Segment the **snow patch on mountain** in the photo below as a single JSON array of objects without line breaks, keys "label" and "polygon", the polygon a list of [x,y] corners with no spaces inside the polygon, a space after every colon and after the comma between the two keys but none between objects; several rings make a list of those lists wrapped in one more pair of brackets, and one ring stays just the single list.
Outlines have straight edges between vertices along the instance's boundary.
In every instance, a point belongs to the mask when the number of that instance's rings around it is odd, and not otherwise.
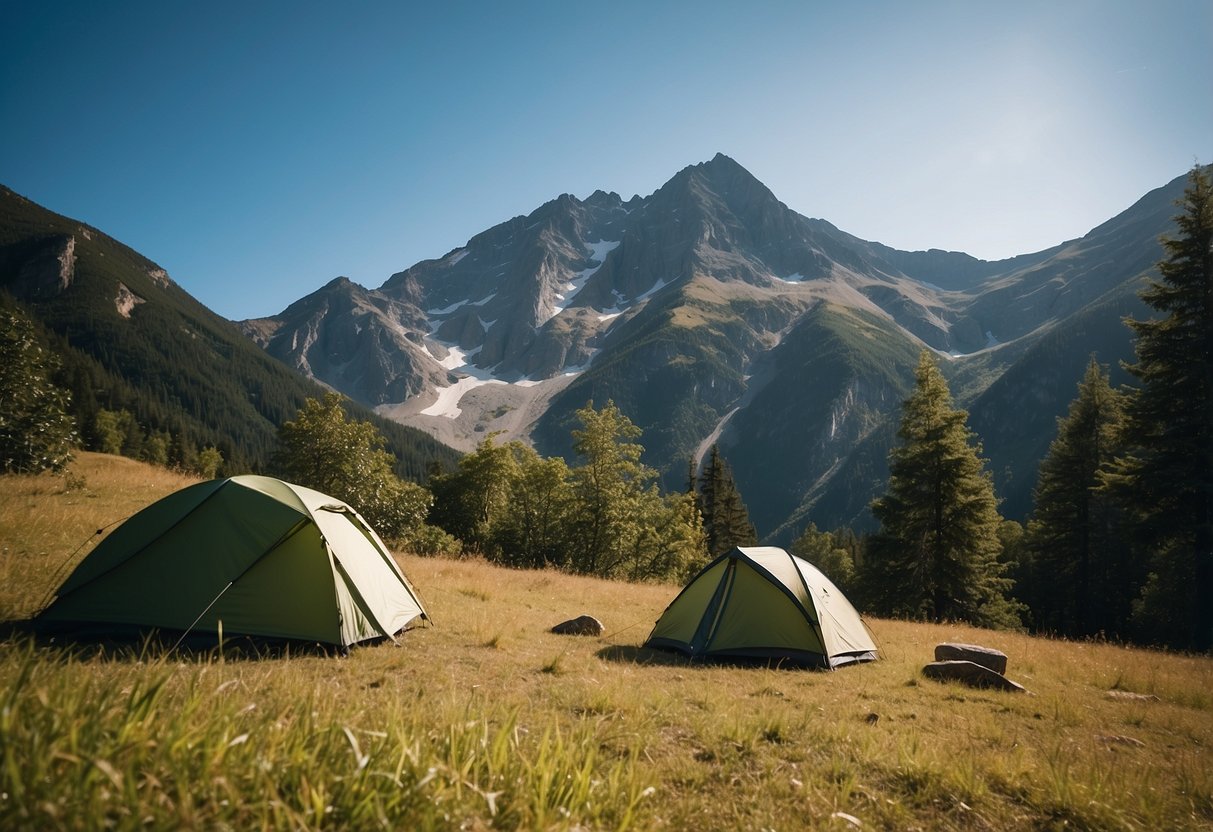
[{"label": "snow patch on mountain", "polygon": [[430,309],[426,310],[426,314],[432,316],[439,316],[448,315],[465,306],[483,306],[494,298],[498,294],[494,292],[481,299],[476,301],[466,300],[459,301],[446,307]]},{"label": "snow patch on mountain", "polygon": [[667,281],[663,278],[660,278],[654,286],[645,292],[633,299],[633,303],[637,303],[646,300],[668,285]]},{"label": "snow patch on mountain", "polygon": [[558,315],[570,306],[577,295],[584,287],[586,283],[604,264],[606,256],[619,245],[621,241],[600,241],[594,242],[585,242],[586,247],[591,251],[589,261],[596,264],[575,274],[568,283],[563,285],[561,293],[556,294],[557,302],[553,304],[547,315],[538,322],[539,327],[552,318]]},{"label": "snow patch on mountain", "polygon": [[426,314],[431,316],[440,315],[446,315],[455,311],[470,302],[464,299],[446,307],[430,309],[426,310]]},{"label": "snow patch on mountain", "polygon": [[438,416],[453,419],[457,418],[463,413],[458,404],[465,394],[475,388],[490,384],[505,384],[505,382],[491,377],[479,377],[470,375],[459,379],[453,384],[447,387],[438,389],[438,397],[434,404],[418,412],[422,415]]},{"label": "snow patch on mountain", "polygon": [[458,403],[469,390],[488,384],[506,384],[502,380],[495,378],[490,370],[486,370],[476,367],[471,360],[479,353],[478,349],[470,353],[465,353],[456,345],[442,344],[448,351],[447,357],[441,360],[434,358],[443,367],[451,371],[462,373],[463,376],[450,385],[437,390],[437,401],[420,411],[420,415],[439,416],[455,420],[462,412]]}]

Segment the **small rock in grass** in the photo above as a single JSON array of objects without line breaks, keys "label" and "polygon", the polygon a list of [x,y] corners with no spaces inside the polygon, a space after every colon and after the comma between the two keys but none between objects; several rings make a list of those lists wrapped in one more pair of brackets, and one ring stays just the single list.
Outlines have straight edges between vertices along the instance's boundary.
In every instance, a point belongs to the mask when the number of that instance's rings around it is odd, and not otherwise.
[{"label": "small rock in grass", "polygon": [[550,632],[557,634],[600,636],[604,633],[604,626],[600,621],[590,615],[582,615],[576,618],[568,620],[554,626]]},{"label": "small rock in grass", "polygon": [[977,645],[957,643],[942,643],[935,646],[935,661],[969,661],[983,666],[1000,674],[1005,674],[1007,667],[1007,657],[1005,653],[991,648]]}]

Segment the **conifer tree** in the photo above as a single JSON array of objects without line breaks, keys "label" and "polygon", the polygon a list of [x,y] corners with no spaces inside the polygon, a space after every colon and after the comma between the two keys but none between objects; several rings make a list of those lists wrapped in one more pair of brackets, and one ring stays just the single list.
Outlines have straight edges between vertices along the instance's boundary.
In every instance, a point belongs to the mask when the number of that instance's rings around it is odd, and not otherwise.
[{"label": "conifer tree", "polygon": [[1106,490],[1101,489],[1101,473],[1116,455],[1123,418],[1123,397],[1110,387],[1108,373],[1092,358],[1066,417],[1058,419],[1058,433],[1040,467],[1035,494],[1035,506],[1025,540],[1027,563],[1021,571],[1024,585],[1018,596],[1030,606],[1036,627],[1069,635],[1116,634],[1123,631],[1140,580],[1127,556],[1120,511]]},{"label": "conifer tree", "polygon": [[700,506],[709,554],[714,557],[724,554],[736,546],[753,545],[757,540],[756,532],[727,463],[720,454],[718,446],[713,443],[708,460],[700,477]]},{"label": "conifer tree", "polygon": [[869,543],[867,567],[879,576],[876,599],[885,612],[937,620],[964,620],[987,626],[1017,626],[1017,606],[1005,598],[1012,582],[1004,575],[998,531],[1000,522],[990,474],[984,470],[979,448],[966,424],[967,412],[953,408],[950,390],[929,352],[923,351],[915,373],[916,387],[904,404],[898,436],[903,443],[890,452],[890,476],[887,493],[872,504],[872,510],[882,527]]},{"label": "conifer tree", "polygon": [[1136,334],[1137,363],[1128,367],[1142,385],[1130,395],[1126,408],[1126,451],[1108,485],[1126,496],[1138,541],[1150,558],[1151,573],[1134,615],[1146,638],[1205,651],[1213,647],[1213,189],[1208,172],[1194,167],[1175,219],[1178,235],[1163,240],[1165,258],[1157,265],[1161,280],[1151,282],[1140,295],[1161,317],[1126,321]]}]

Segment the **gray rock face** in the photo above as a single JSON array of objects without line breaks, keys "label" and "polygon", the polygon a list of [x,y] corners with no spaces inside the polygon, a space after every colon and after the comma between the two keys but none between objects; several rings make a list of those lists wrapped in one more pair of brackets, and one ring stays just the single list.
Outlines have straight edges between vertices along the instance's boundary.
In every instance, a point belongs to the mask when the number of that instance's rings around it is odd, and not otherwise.
[{"label": "gray rock face", "polygon": [[1005,674],[1007,667],[1007,658],[1006,654],[994,649],[976,645],[957,643],[942,643],[935,646],[935,661],[970,661],[988,668],[999,674]]},{"label": "gray rock face", "polygon": [[554,626],[550,632],[563,635],[576,635],[601,636],[604,631],[604,626],[600,621],[589,615],[582,615],[576,618],[568,620]]},{"label": "gray rock face", "polygon": [[969,661],[940,661],[925,665],[922,671],[925,677],[941,681],[956,681],[975,688],[989,688],[1011,692],[1027,693],[1024,687],[985,666]]},{"label": "gray rock face", "polygon": [[7,287],[16,297],[25,300],[40,300],[55,297],[72,285],[75,276],[76,254],[76,238],[72,236],[55,236],[43,241],[27,254],[15,278]]},{"label": "gray rock face", "polygon": [[446,384],[446,372],[422,346],[426,319],[421,311],[406,302],[398,302],[356,284],[346,278],[337,278],[315,293],[297,302],[276,317],[242,322],[242,330],[274,357],[362,403],[376,404],[388,401],[401,401],[433,387]]}]

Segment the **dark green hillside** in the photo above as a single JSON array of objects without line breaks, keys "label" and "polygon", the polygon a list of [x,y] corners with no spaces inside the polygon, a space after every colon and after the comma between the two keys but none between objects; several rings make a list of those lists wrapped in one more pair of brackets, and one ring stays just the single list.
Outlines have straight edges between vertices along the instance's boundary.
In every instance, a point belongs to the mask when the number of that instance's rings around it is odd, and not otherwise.
[{"label": "dark green hillside", "polygon": [[[851,448],[880,425],[900,404],[909,388],[919,348],[886,321],[866,312],[823,303],[815,308],[786,336],[774,353],[773,376],[733,418],[725,442],[736,479],[760,534],[767,534],[794,511],[804,495],[813,493],[816,485],[849,455]],[[871,478],[856,473],[845,485],[865,492]],[[838,491],[836,481],[831,482],[832,493]]]},{"label": "dark green hillside", "polygon": [[1126,316],[1147,317],[1149,311],[1136,294],[1142,284],[1135,280],[1118,288],[1103,300],[1071,317],[1042,336],[980,396],[969,404],[970,426],[982,441],[989,469],[993,473],[1002,516],[1022,521],[1030,511],[1038,467],[1056,433],[1056,419],[1067,412],[1091,355],[1109,367],[1113,387],[1130,381],[1120,362],[1134,359],[1132,334],[1122,321]]},{"label": "dark green hillside", "polygon": [[[969,424],[983,444],[982,455],[993,475],[1002,516],[1021,521],[1030,513],[1038,467],[1056,432],[1056,418],[1066,412],[1091,353],[1110,368],[1114,385],[1129,381],[1119,362],[1133,359],[1131,334],[1121,321],[1127,315],[1143,316],[1145,307],[1136,296],[1137,284],[1133,282],[1026,344],[1016,344],[1000,350],[951,362],[940,359],[940,365],[954,390],[975,387],[983,376],[998,375],[980,395],[962,405],[969,410]],[[788,545],[811,519],[821,528],[845,526],[864,531],[876,528],[867,505],[882,491],[888,476],[887,453],[896,441],[900,402],[899,398],[880,424],[856,444],[827,479],[813,484],[790,515],[763,539],[777,545]],[[753,513],[757,500],[750,495],[759,491],[738,479]],[[1003,361],[1009,356],[1014,359],[1008,368]]]},{"label": "dark green hillside", "polygon": [[[212,313],[174,283],[156,264],[94,228],[50,212],[5,188],[0,188],[0,286],[46,329],[49,343],[64,361],[63,380],[72,390],[74,412],[86,438],[98,409],[129,411],[147,433],[168,434],[177,448],[217,447],[224,455],[227,471],[266,470],[279,423],[293,416],[306,398],[321,396],[324,390],[273,359],[244,337],[232,323]],[[456,454],[424,434],[381,419],[360,408],[350,408],[361,418],[372,419],[388,438],[401,475],[419,480],[432,462],[449,463]]]}]

